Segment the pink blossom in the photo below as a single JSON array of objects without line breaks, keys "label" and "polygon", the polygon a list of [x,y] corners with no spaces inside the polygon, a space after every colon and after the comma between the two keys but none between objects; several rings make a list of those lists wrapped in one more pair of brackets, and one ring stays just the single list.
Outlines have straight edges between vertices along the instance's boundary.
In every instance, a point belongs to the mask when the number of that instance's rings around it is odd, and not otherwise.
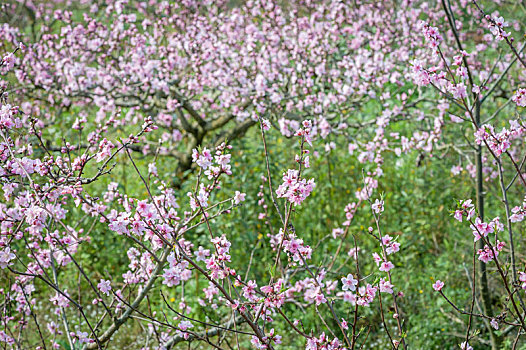
[{"label": "pink blossom", "polygon": [[235,192],[234,200],[234,204],[238,204],[245,200],[245,198],[246,194],[238,191]]},{"label": "pink blossom", "polygon": [[393,289],[391,289],[395,286],[390,282],[389,281],[384,279],[385,278],[381,278],[379,284],[379,289],[381,293],[386,293],[393,294]]},{"label": "pink blossom", "polygon": [[371,207],[375,213],[379,214],[384,211],[384,202],[385,201],[376,199],[374,203],[373,203]]},{"label": "pink blossom", "polygon": [[393,268],[394,268],[394,264],[392,262],[388,261],[383,261],[380,265],[379,270],[384,272],[388,272],[389,271]]},{"label": "pink blossom", "polygon": [[11,261],[15,259],[15,254],[11,252],[10,247],[5,247],[4,249],[0,250],[0,268],[4,269],[11,265]]},{"label": "pink blossom", "polygon": [[443,282],[439,280],[437,280],[433,285],[433,289],[436,291],[441,291],[444,286],[444,282]]},{"label": "pink blossom", "polygon": [[352,274],[348,274],[347,277],[343,277],[341,280],[343,285],[342,288],[344,291],[348,290],[352,291],[356,290],[356,287],[358,283],[358,279],[357,281]]},{"label": "pink blossom", "polygon": [[521,88],[516,91],[516,92],[512,97],[512,101],[516,103],[518,107],[519,106],[522,107],[526,107],[526,88]]},{"label": "pink blossom", "polygon": [[108,280],[101,279],[97,286],[98,289],[103,293],[107,295],[109,295],[110,290],[112,289],[110,281]]}]

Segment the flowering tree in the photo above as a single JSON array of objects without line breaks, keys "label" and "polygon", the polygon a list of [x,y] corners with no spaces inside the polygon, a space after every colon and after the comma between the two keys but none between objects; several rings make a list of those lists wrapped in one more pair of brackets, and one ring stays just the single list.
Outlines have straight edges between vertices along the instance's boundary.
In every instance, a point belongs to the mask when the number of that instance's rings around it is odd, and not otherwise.
[{"label": "flowering tree", "polygon": [[[520,336],[525,326],[523,313],[525,309],[522,293],[522,272],[518,271],[514,238],[513,223],[522,221],[521,213],[524,204],[520,204],[526,185],[525,176],[522,169],[526,158],[523,149],[526,129],[518,110],[510,117],[503,117],[508,124],[499,133],[492,124],[503,114],[509,111],[505,108],[511,103],[524,108],[521,72],[526,66],[522,53],[525,46],[516,47],[513,36],[508,30],[509,24],[496,12],[489,15],[478,2],[474,0],[469,8],[454,7],[442,0],[443,11],[447,19],[445,30],[451,40],[446,43],[438,28],[424,23],[423,32],[432,54],[430,61],[436,65],[429,69],[419,62],[415,67],[414,76],[418,85],[432,85],[438,92],[456,105],[455,112],[451,119],[459,123],[471,124],[474,131],[474,144],[469,145],[475,152],[475,167],[471,166],[470,172],[476,180],[477,194],[476,209],[471,200],[461,200],[454,212],[455,220],[468,222],[478,245],[473,247],[473,273],[470,281],[472,292],[470,311],[460,310],[442,291],[444,284],[440,279],[433,286],[456,310],[469,316],[465,339],[460,346],[464,349],[472,349],[468,342],[476,335],[471,333],[473,318],[479,318],[485,323],[493,348],[499,348],[504,336],[518,328],[513,348],[517,347]],[[505,225],[497,215],[492,221],[484,221],[484,180],[491,181],[497,177],[500,194],[496,196],[504,203]],[[462,33],[462,24],[455,19],[467,12],[482,32],[485,25],[490,33],[484,34],[485,43],[481,43],[472,48],[472,43],[466,42],[466,34]],[[494,262],[500,280],[498,296],[505,296],[497,305],[500,311],[494,309],[486,271],[489,262]],[[518,189],[518,205],[512,208],[509,197],[514,185]],[[480,313],[474,312],[477,288],[481,291],[482,307],[478,306]],[[480,285],[476,284],[476,269],[475,258],[479,259]],[[504,258],[499,253],[509,244],[509,258]],[[510,328],[495,334],[501,324],[508,324]],[[508,233],[506,243],[499,234],[504,231]],[[513,67],[518,66],[519,76],[513,75]],[[503,97],[508,100],[503,104],[497,100]],[[451,170],[460,173],[461,165]],[[499,90],[504,91],[502,96],[495,94]],[[504,172],[509,168],[509,176]]]},{"label": "flowering tree", "polygon": [[[473,268],[468,277],[472,292],[468,310],[447,296],[447,282],[435,281],[433,287],[459,314],[466,315],[467,331],[457,343],[466,350],[476,339],[489,339],[495,349],[514,331],[516,347],[524,328],[523,289],[526,279],[517,258],[512,225],[525,219],[524,128],[518,108],[526,105],[526,90],[516,88],[523,80],[524,59],[502,17],[486,14],[481,4],[439,2],[296,2],[250,1],[237,7],[225,1],[142,2],[110,1],[74,7],[26,2],[5,6],[6,14],[25,20],[0,26],[3,42],[0,130],[2,188],[5,201],[1,205],[0,265],[3,283],[0,341],[12,348],[43,348],[96,349],[110,346],[171,349],[183,343],[214,348],[255,348],[304,347],[308,349],[354,349],[381,344],[394,349],[410,347],[412,322],[400,267],[404,239],[386,226],[386,199],[378,189],[391,165],[418,152],[418,165],[426,158],[444,158],[456,151],[462,161],[450,171],[458,175],[465,169],[476,181],[477,201],[460,199],[453,218],[468,222],[479,247],[473,246]],[[308,225],[298,225],[323,183],[323,160],[328,159],[328,183],[331,175],[330,155],[342,149],[360,165],[353,182],[344,182],[347,197],[324,235],[315,241]],[[255,197],[242,189],[249,166],[232,160],[256,146],[261,183]],[[250,243],[226,224],[235,216],[260,222],[267,234]],[[499,188],[507,219],[484,220],[484,188]],[[512,109],[517,110],[508,127],[499,132],[490,123]],[[473,43],[462,26],[484,35],[482,43]],[[259,208],[255,218],[242,217],[250,201]],[[113,267],[97,259],[114,255],[123,266]],[[494,263],[499,282],[488,279],[485,267]],[[490,103],[501,89],[508,100],[505,104]],[[278,153],[277,139],[289,139],[286,153]],[[359,234],[354,222],[358,215],[368,227]],[[313,323],[297,314],[313,312]],[[479,322],[485,331],[472,332]],[[497,334],[500,325],[510,326]],[[498,283],[491,294],[489,284]]]}]

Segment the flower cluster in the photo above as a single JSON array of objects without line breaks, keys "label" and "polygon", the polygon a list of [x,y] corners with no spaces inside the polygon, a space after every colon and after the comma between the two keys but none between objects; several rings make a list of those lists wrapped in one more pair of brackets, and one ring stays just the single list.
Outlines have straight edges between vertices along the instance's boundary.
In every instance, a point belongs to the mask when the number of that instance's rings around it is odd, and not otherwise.
[{"label": "flower cluster", "polygon": [[501,252],[505,245],[505,243],[498,240],[497,239],[497,243],[492,247],[491,248],[487,245],[485,245],[483,249],[479,249],[477,252],[479,260],[484,262],[485,263],[491,262],[492,261],[498,257],[500,250]]},{"label": "flower cluster", "polygon": [[393,237],[392,237],[388,235],[384,235],[381,239],[383,245],[385,249],[387,255],[389,255],[398,252],[400,249],[400,243],[394,241]]},{"label": "flower cluster", "polygon": [[344,226],[350,226],[352,219],[353,219],[357,209],[358,209],[358,203],[354,202],[347,204],[344,209],[345,213],[346,221],[345,221],[341,224]]},{"label": "flower cluster", "polygon": [[516,103],[518,107],[519,106],[522,107],[526,107],[526,88],[519,88],[512,97],[512,101]]},{"label": "flower cluster", "polygon": [[523,221],[526,217],[526,196],[521,206],[516,206],[510,210],[514,213],[509,218],[511,222],[519,222]]},{"label": "flower cluster", "polygon": [[330,339],[324,332],[318,337],[312,337],[308,338],[305,350],[317,350],[322,349],[341,350],[345,350],[346,348],[340,340],[336,338]]},{"label": "flower cluster", "polygon": [[428,23],[422,23],[422,33],[424,36],[429,46],[432,50],[438,50],[438,48],[440,44],[443,40],[443,38],[439,32],[438,28],[430,26]]},{"label": "flower cluster", "polygon": [[213,158],[211,152],[205,147],[200,151],[196,150],[198,149],[193,149],[192,152],[192,159],[198,166],[204,170],[205,170],[209,169],[207,168],[212,165]]},{"label": "flower cluster", "polygon": [[111,150],[115,147],[111,141],[108,141],[105,137],[100,143],[98,147],[99,151],[96,155],[96,161],[99,162],[103,161],[111,156]]},{"label": "flower cluster", "polygon": [[[365,307],[369,307],[372,302],[374,301],[378,287],[373,286],[369,283],[365,286],[359,287],[357,291],[357,295],[351,296],[351,301],[352,304],[356,303],[357,305]],[[346,297],[344,294],[344,301]],[[353,301],[352,299],[356,299]]]},{"label": "flower cluster", "polygon": [[302,127],[297,130],[295,134],[295,136],[301,137],[301,138],[311,146],[312,146],[312,142],[313,130],[312,131],[313,126],[311,121],[309,120],[304,120],[301,125]]},{"label": "flower cluster", "polygon": [[14,128],[12,127],[19,128],[23,125],[22,124],[21,120],[18,116],[20,112],[18,106],[13,106],[9,104],[5,104],[0,106],[0,129],[8,130]]},{"label": "flower cluster", "polygon": [[382,258],[378,253],[373,253],[373,258],[380,271],[384,272],[388,272],[395,267],[393,263],[387,259],[387,255],[389,255],[398,252],[400,249],[400,243],[394,241],[392,237],[388,235],[386,235],[381,238],[382,254],[385,252],[385,254]]},{"label": "flower cluster", "polygon": [[194,327],[194,326],[191,322],[187,320],[184,320],[180,322],[177,327],[176,335],[185,339],[187,339],[189,338],[191,333],[188,332],[189,329]]},{"label": "flower cluster", "polygon": [[253,336],[251,340],[252,345],[257,349],[268,349],[270,344],[281,344],[281,341],[282,337],[278,335],[275,334],[275,331],[273,327],[264,338],[261,341],[258,337],[254,336]]},{"label": "flower cluster", "polygon": [[507,38],[511,35],[511,32],[506,32],[504,28],[508,27],[509,23],[505,21],[503,17],[501,16],[494,15],[492,16],[486,15],[486,20],[490,21],[489,22],[489,28],[492,34],[495,36],[496,40],[501,41]]},{"label": "flower cluster", "polygon": [[279,249],[281,243],[284,252],[286,252],[290,259],[292,264],[297,265],[303,265],[303,261],[310,260],[312,253],[312,248],[309,246],[304,244],[304,240],[300,238],[295,233],[289,232],[285,237],[283,234],[283,229],[280,229],[278,234],[274,235],[268,234],[268,237],[270,237],[270,243],[271,247],[275,250]]},{"label": "flower cluster", "polygon": [[[208,185],[201,183],[199,185],[199,189],[196,193],[190,192],[187,193],[190,203],[191,210],[196,210],[208,207],[208,200],[213,190],[219,188],[219,177],[223,174],[232,175],[231,164],[231,154],[226,153],[227,151],[232,149],[232,147],[223,142],[215,148],[215,154],[213,158],[211,153],[206,147],[199,151],[193,148],[192,153],[193,160],[204,172],[204,173],[212,183]],[[245,198],[245,194],[238,191],[236,191],[232,201],[237,205],[240,204]]]},{"label": "flower cluster", "polygon": [[192,149],[192,159],[201,169],[205,170],[205,175],[207,175],[209,179],[217,178],[222,172],[228,175],[232,174],[230,165],[231,155],[226,153],[226,149],[227,150],[233,149],[231,145],[226,145],[226,143],[222,143],[215,148],[215,154],[213,158],[211,151],[204,147],[200,152],[196,149]]},{"label": "flower cluster", "polygon": [[178,286],[182,281],[186,281],[192,277],[192,272],[188,269],[189,263],[177,258],[175,253],[173,253],[168,256],[167,260],[169,264],[168,268],[164,269],[163,279],[163,283],[169,287]]},{"label": "flower cluster", "polygon": [[474,236],[474,240],[475,242],[481,239],[481,237],[487,237],[491,233],[496,233],[504,230],[504,225],[500,221],[498,217],[495,218],[488,223],[484,222],[478,217],[477,217],[474,222],[470,227]]},{"label": "flower cluster", "polygon": [[264,304],[266,308],[280,308],[285,302],[286,295],[283,289],[285,280],[279,278],[275,283],[264,286],[261,287],[261,292],[265,294]]},{"label": "flower cluster", "polygon": [[507,152],[511,146],[511,142],[515,139],[523,138],[526,133],[526,128],[524,127],[517,121],[512,120],[510,123],[511,124],[509,129],[503,128],[501,132],[496,132],[492,126],[487,124],[481,126],[475,133],[475,142],[480,145],[481,143],[485,142],[493,153],[498,157],[503,153]]},{"label": "flower cluster", "polygon": [[15,55],[12,53],[8,53],[4,55],[0,61],[0,73],[4,74],[13,69],[15,65]]},{"label": "flower cluster", "polygon": [[223,279],[230,275],[234,275],[236,274],[235,270],[230,268],[226,266],[226,263],[231,261],[231,257],[229,253],[231,245],[224,234],[220,237],[216,237],[211,240],[211,242],[214,246],[216,252],[211,255],[211,257],[205,260],[206,267],[210,272],[210,276],[215,279]]},{"label": "flower cluster", "polygon": [[299,170],[294,169],[290,169],[285,173],[284,173],[282,178],[283,182],[276,191],[278,198],[285,198],[296,206],[301,204],[310,194],[316,186],[313,178],[308,180],[300,178]]},{"label": "flower cluster", "polygon": [[475,216],[476,212],[473,204],[471,199],[467,199],[469,200],[461,200],[458,204],[458,208],[454,213],[454,218],[459,221],[462,222],[464,217],[466,217],[468,221],[472,219]]}]

